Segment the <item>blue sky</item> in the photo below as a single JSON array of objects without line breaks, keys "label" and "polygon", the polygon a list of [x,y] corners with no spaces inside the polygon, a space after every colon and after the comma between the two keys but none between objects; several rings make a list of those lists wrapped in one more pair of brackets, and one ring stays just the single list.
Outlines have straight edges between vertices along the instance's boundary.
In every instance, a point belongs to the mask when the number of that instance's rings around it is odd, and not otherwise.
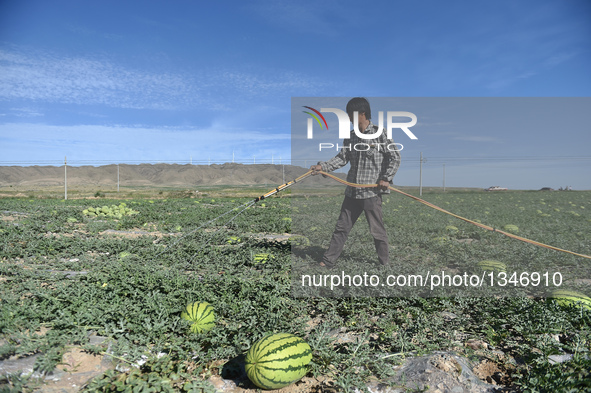
[{"label": "blue sky", "polygon": [[[215,162],[289,162],[291,155],[291,97],[590,97],[591,85],[591,3],[587,0],[547,1],[337,1],[258,1],[244,2],[150,1],[100,2],[3,0],[0,4],[0,165],[59,165],[66,155],[71,165],[154,162],[202,163]],[[418,154],[428,159],[423,168],[423,185],[442,185],[442,165],[446,162],[446,185],[484,187],[496,184],[513,188],[534,188],[572,185],[574,189],[591,189],[590,123],[576,122],[567,129],[525,129],[512,131],[510,138],[491,134],[489,127],[464,133],[424,133],[415,144],[404,145],[403,163],[395,179],[395,185],[418,185]],[[578,103],[583,109],[589,102],[582,98]]]}]

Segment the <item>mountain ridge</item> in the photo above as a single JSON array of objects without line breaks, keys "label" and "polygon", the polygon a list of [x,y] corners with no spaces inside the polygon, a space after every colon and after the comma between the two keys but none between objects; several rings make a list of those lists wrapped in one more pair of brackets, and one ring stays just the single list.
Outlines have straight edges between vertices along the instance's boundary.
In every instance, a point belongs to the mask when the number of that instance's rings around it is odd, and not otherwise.
[{"label": "mountain ridge", "polygon": [[[239,186],[275,184],[279,185],[292,180],[306,173],[309,169],[293,165],[224,163],[207,165],[177,164],[119,164],[119,168],[114,164],[99,166],[68,166],[65,171],[63,166],[0,166],[0,187],[42,187],[63,185],[67,174],[67,181],[68,187],[82,186],[117,186],[119,176],[119,185],[127,187],[181,187],[227,185],[232,186]],[[326,184],[327,180],[320,176],[306,178],[306,184]],[[338,172],[337,176],[345,178],[345,174]]]}]

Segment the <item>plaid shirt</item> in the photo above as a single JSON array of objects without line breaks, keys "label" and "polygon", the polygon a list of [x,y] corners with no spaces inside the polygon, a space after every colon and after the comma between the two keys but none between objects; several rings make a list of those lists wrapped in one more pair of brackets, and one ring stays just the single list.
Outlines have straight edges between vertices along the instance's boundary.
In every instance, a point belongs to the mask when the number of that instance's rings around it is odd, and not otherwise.
[{"label": "plaid shirt", "polygon": [[[328,161],[318,163],[324,172],[331,172],[344,166],[348,163],[352,164],[346,177],[348,182],[360,184],[376,184],[376,188],[359,188],[347,186],[345,192],[346,196],[356,199],[367,199],[385,193],[390,193],[390,190],[380,191],[377,187],[377,183],[381,180],[391,182],[400,165],[400,154],[392,139],[387,139],[385,128],[378,138],[370,139],[360,139],[352,129],[349,139],[344,139],[343,146],[337,155]],[[377,133],[378,127],[371,123],[362,133]]]}]

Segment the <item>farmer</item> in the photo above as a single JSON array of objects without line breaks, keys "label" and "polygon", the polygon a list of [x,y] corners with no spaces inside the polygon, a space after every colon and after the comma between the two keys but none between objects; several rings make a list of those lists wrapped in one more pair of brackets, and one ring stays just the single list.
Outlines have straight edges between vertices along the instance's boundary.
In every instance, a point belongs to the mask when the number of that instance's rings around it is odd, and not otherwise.
[{"label": "farmer", "polygon": [[[376,188],[358,188],[351,186],[347,186],[339,217],[328,249],[319,265],[328,268],[334,267],[351,229],[362,212],[364,212],[369,225],[369,230],[373,237],[380,265],[387,266],[389,261],[388,238],[383,221],[382,210],[382,195],[390,192],[388,188],[400,164],[400,154],[391,139],[387,139],[385,129],[374,139],[363,139],[359,137],[351,130],[350,137],[344,140],[343,146],[337,155],[328,161],[311,166],[312,174],[317,175],[319,171],[330,172],[342,167],[350,162],[350,167],[347,177],[348,182],[360,184],[376,184]],[[371,111],[369,103],[365,98],[356,97],[349,101],[346,108],[350,121],[354,123],[354,113],[358,112],[358,130],[365,134],[376,134],[379,128],[371,122]]]}]

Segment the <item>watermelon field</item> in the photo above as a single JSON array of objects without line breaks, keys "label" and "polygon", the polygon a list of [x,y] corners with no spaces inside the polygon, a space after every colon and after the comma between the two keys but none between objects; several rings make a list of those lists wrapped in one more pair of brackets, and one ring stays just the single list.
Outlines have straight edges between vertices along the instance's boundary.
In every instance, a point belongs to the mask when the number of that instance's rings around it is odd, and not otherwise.
[{"label": "watermelon field", "polygon": [[[33,197],[0,199],[0,362],[35,356],[35,374],[8,373],[0,376],[0,392],[33,392],[44,383],[39,377],[64,367],[64,355],[76,349],[108,359],[114,366],[79,388],[83,391],[216,392],[212,380],[233,380],[242,391],[258,391],[244,371],[246,354],[256,342],[270,334],[285,333],[299,337],[311,348],[311,358],[302,380],[291,385],[289,392],[360,392],[376,381],[408,392],[423,391],[393,378],[395,367],[410,358],[439,351],[453,352],[493,371],[481,378],[507,392],[591,392],[591,307],[584,303],[562,302],[550,298],[559,277],[561,286],[591,297],[590,259],[529,244],[480,228],[437,211],[396,193],[384,197],[384,218],[390,238],[391,271],[407,274],[444,269],[454,274],[483,274],[479,261],[501,263],[507,273],[505,286],[475,295],[450,288],[430,293],[397,295],[336,290],[331,294],[302,291],[302,275],[326,275],[315,266],[330,240],[343,194],[321,195],[293,189],[251,205],[252,198],[187,194],[176,198],[162,194],[157,198],[126,199],[96,198],[67,200]],[[523,237],[581,254],[591,255],[591,191],[541,192],[516,191],[493,193],[476,192],[428,192],[422,198],[459,215],[500,229],[510,224]],[[376,251],[363,216],[353,229],[339,263],[370,268]],[[194,301],[211,304],[216,319],[205,329],[195,328],[181,315]]]}]

